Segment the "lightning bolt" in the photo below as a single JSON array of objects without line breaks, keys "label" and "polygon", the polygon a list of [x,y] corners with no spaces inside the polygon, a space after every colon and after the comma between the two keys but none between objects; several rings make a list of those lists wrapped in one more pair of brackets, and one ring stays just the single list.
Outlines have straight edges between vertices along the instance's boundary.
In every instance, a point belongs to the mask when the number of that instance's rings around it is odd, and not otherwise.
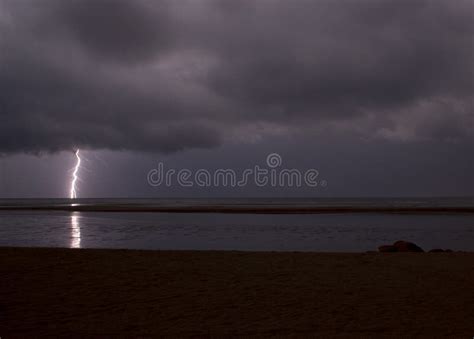
[{"label": "lightning bolt", "polygon": [[77,197],[76,187],[76,183],[78,179],[78,171],[80,167],[81,161],[81,159],[79,153],[79,149],[77,149],[75,153],[75,155],[77,159],[76,166],[74,167],[74,171],[73,171],[71,184],[70,191],[70,198],[72,199],[76,199]]}]

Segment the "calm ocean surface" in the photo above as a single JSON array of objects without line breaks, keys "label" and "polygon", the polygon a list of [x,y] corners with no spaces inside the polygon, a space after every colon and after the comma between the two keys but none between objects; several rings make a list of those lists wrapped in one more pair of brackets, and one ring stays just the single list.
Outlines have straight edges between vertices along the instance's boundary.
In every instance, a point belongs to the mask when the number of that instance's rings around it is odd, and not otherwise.
[{"label": "calm ocean surface", "polygon": [[[454,250],[474,251],[474,213],[428,214],[388,214],[382,213],[300,214],[166,213],[127,212],[87,212],[16,210],[0,210],[0,246],[70,247],[75,248],[109,248],[187,250],[245,250],[268,251],[339,251],[348,252],[374,250],[380,245],[400,240],[414,241],[426,250],[433,248],[450,248]],[[227,205],[231,206],[252,205],[305,206],[369,206],[474,207],[474,198],[450,199],[403,199],[230,199],[212,200],[190,199],[100,199],[80,200],[79,204],[102,204],[175,206],[184,205]],[[71,204],[71,200],[59,199],[11,200],[0,200],[0,206],[43,206]]]}]

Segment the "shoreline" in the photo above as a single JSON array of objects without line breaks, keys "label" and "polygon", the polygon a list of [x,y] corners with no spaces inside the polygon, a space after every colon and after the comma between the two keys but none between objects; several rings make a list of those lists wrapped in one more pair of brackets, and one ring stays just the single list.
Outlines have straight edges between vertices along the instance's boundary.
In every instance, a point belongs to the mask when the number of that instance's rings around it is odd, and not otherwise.
[{"label": "shoreline", "polygon": [[27,336],[70,335],[98,337],[103,336],[148,336],[159,335],[175,337],[208,336],[299,336],[316,335],[333,337],[342,336],[367,336],[388,337],[407,335],[414,337],[471,336],[474,331],[474,252],[436,253],[341,253],[285,252],[195,251],[35,248],[0,247],[0,310],[3,319],[0,323],[0,335],[5,336]]},{"label": "shoreline", "polygon": [[66,205],[26,206],[0,206],[0,211],[57,211],[80,212],[115,212],[180,213],[213,213],[236,214],[357,214],[361,213],[386,214],[474,214],[474,207],[325,207],[309,206],[303,207],[299,206],[295,207],[269,206],[160,206],[126,205],[89,205],[70,204]]},{"label": "shoreline", "polygon": [[110,248],[90,247],[72,248],[68,246],[61,247],[49,246],[18,246],[0,245],[0,256],[5,251],[50,251],[96,252],[100,255],[100,252],[125,252],[143,252],[143,254],[174,253],[192,254],[199,253],[229,254],[260,255],[270,254],[283,255],[319,255],[340,256],[378,255],[382,256],[389,255],[415,255],[419,256],[428,255],[454,255],[458,254],[474,256],[474,251],[468,250],[452,250],[440,252],[430,252],[430,250],[426,250],[422,252],[403,251],[397,252],[381,252],[376,249],[371,250],[351,251],[325,251],[303,250],[251,250],[229,249],[160,249],[138,248]]}]

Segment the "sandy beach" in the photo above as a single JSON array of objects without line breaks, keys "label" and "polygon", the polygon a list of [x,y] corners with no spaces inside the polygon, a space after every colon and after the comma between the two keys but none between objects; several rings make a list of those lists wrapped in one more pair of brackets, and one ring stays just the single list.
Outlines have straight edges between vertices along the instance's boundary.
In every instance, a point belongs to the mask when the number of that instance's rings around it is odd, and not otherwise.
[{"label": "sandy beach", "polygon": [[415,337],[472,337],[474,333],[474,253],[399,253],[391,254],[367,253],[359,254],[184,251],[82,250],[56,249],[0,248],[0,334],[2,338],[33,336],[122,336],[126,337],[149,336],[269,336],[301,337],[312,335],[335,337],[393,337],[404,335]]}]

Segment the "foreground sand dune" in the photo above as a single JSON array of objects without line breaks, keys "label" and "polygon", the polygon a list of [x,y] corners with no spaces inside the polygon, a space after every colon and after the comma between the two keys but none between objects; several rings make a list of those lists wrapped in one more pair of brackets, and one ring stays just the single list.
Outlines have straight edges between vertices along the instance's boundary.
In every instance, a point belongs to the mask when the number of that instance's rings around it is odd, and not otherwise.
[{"label": "foreground sand dune", "polygon": [[116,335],[129,337],[158,335],[177,336],[303,336],[310,335],[360,337],[395,337],[402,335],[425,337],[453,336],[471,338],[474,334],[474,253],[390,254],[253,253],[227,252],[96,250],[40,249],[0,248],[0,334],[1,338],[52,335],[107,336]]}]

